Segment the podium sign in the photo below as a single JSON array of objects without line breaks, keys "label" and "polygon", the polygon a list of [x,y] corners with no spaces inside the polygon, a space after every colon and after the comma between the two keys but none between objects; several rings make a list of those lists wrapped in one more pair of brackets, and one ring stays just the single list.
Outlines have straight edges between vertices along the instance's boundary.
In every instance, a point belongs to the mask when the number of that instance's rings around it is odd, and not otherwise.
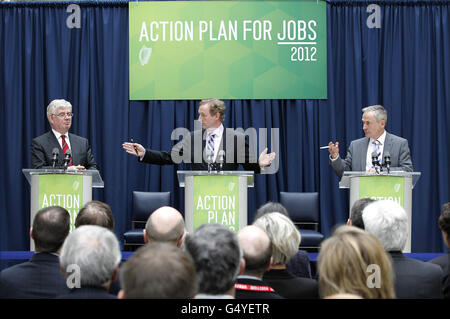
[{"label": "podium sign", "polygon": [[83,175],[77,175],[46,174],[48,175],[40,175],[38,183],[38,205],[37,210],[47,207],[56,205],[65,208],[70,213],[71,229],[73,229],[75,224],[75,219],[84,202],[83,199]]},{"label": "podium sign", "polygon": [[194,185],[193,200],[193,219],[194,229],[205,223],[219,223],[228,226],[231,230],[236,231],[239,229],[239,220],[235,217],[239,215],[239,190],[238,186],[239,180],[239,176],[195,176],[193,181]]},{"label": "podium sign", "polygon": [[189,232],[193,232],[199,226],[206,223],[217,223],[225,225],[235,232],[247,225],[247,187],[254,187],[254,173],[250,171],[222,171],[218,172],[196,171],[178,171],[179,185],[185,188],[185,221],[186,227]]},{"label": "podium sign", "polygon": [[396,202],[404,208],[404,178],[396,176],[378,176],[377,178],[373,178],[366,176],[360,177],[359,184],[359,198],[372,198],[378,200],[391,200]]}]

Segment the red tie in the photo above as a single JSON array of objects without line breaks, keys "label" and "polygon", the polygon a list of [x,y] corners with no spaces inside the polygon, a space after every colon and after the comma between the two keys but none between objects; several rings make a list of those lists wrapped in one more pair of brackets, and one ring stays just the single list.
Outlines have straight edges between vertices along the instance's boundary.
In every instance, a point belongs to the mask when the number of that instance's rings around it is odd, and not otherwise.
[{"label": "red tie", "polygon": [[[62,141],[62,149],[64,154],[66,153],[69,148],[69,147],[65,140],[65,135],[61,135]],[[71,166],[73,165],[72,162],[72,156],[70,156],[70,158],[69,165],[67,166]]]}]

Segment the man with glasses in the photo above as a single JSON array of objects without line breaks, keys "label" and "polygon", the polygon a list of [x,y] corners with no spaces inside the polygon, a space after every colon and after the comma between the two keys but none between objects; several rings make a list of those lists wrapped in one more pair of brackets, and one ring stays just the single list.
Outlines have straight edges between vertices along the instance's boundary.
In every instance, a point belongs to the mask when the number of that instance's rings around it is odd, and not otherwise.
[{"label": "man with glasses", "polygon": [[33,139],[31,143],[31,167],[36,169],[41,168],[50,168],[55,167],[59,168],[63,166],[65,157],[68,158],[67,168],[70,170],[97,169],[97,165],[94,159],[88,140],[84,138],[68,132],[71,126],[73,116],[71,103],[63,99],[57,99],[50,102],[47,108],[47,117],[51,127],[50,131],[40,136]]}]

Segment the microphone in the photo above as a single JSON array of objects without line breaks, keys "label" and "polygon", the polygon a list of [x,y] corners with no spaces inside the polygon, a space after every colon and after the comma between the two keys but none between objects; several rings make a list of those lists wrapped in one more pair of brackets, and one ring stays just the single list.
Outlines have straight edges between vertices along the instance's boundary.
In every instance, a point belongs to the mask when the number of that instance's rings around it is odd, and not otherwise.
[{"label": "microphone", "polygon": [[58,148],[54,148],[52,151],[52,168],[55,168],[58,156],[59,156],[59,152]]},{"label": "microphone", "polygon": [[224,150],[220,150],[218,153],[218,159],[220,170],[221,172],[223,168],[224,157],[225,155],[225,151]]},{"label": "microphone", "polygon": [[372,164],[375,168],[376,167],[380,165],[378,159],[378,155],[376,151],[374,151],[374,153],[373,151],[371,155],[372,159]]},{"label": "microphone", "polygon": [[385,164],[387,169],[388,173],[390,172],[390,167],[391,163],[390,154],[387,150],[384,155]]},{"label": "microphone", "polygon": [[378,160],[378,155],[376,151],[375,151],[371,153],[372,160],[372,164],[374,167],[377,173],[379,174],[380,171],[379,171],[378,167],[382,168],[381,167],[381,166]]},{"label": "microphone", "polygon": [[70,161],[71,153],[70,149],[68,149],[65,154],[64,157],[64,169],[67,169],[68,165]]}]

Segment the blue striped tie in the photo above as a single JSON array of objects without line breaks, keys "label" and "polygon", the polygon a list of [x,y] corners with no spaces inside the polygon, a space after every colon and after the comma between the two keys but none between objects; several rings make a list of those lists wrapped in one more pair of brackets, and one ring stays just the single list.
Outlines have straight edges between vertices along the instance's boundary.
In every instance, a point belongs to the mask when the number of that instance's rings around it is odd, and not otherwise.
[{"label": "blue striped tie", "polygon": [[[214,157],[214,139],[216,135],[216,134],[213,133],[209,135],[209,138],[207,142],[207,147],[208,151],[211,155],[212,160]],[[212,164],[209,164],[210,171],[212,168]]]}]

